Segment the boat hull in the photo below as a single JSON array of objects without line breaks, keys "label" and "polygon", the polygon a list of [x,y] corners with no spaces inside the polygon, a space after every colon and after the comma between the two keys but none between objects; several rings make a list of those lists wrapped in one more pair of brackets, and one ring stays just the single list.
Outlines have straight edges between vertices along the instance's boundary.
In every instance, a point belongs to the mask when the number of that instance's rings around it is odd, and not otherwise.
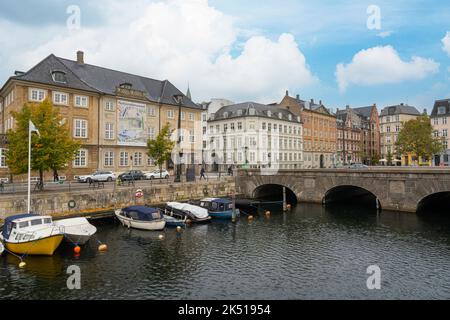
[{"label": "boat hull", "polygon": [[116,216],[122,224],[124,226],[130,228],[148,231],[159,231],[164,230],[164,229],[166,225],[166,221],[164,220],[142,221],[129,219],[120,215],[117,211]]},{"label": "boat hull", "polygon": [[53,222],[60,228],[64,234],[64,239],[66,242],[73,243],[77,245],[83,245],[87,243],[90,239],[97,231],[96,227],[90,224],[87,219],[83,218],[73,218],[71,219],[65,219]]},{"label": "boat hull", "polygon": [[[214,219],[232,219],[233,215],[233,213],[231,209],[230,211],[218,212],[209,212],[209,215]],[[240,215],[240,211],[238,210],[236,210],[236,217],[239,217]]]},{"label": "boat hull", "polygon": [[41,255],[52,256],[57,248],[61,243],[63,239],[63,234],[55,235],[28,242],[17,243],[9,242],[5,241],[5,246],[7,250],[13,253],[20,255],[26,254],[29,255]]},{"label": "boat hull", "polygon": [[90,239],[92,235],[88,235],[70,234],[66,233],[64,236],[64,241],[69,243],[73,243],[79,245],[85,245]]}]

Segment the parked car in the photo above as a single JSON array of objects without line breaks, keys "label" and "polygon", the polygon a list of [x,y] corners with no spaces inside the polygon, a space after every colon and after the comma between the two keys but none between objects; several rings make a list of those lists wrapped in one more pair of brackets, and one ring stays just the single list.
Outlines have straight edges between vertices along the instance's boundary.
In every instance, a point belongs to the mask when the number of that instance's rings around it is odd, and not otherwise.
[{"label": "parked car", "polygon": [[358,163],[354,164],[353,164],[348,167],[350,169],[355,169],[359,170],[363,169],[367,169],[370,168],[366,165]]},{"label": "parked car", "polygon": [[142,171],[138,170],[133,170],[126,172],[119,175],[118,178],[121,181],[128,181],[137,180],[141,180],[145,179],[145,176]]},{"label": "parked car", "polygon": [[111,182],[117,179],[114,173],[110,171],[97,171],[90,175],[84,175],[77,177],[77,181],[81,183],[100,182]]},{"label": "parked car", "polygon": [[155,170],[151,172],[145,174],[145,179],[149,180],[158,179],[169,179],[170,176],[168,171],[166,170],[161,170],[163,171],[157,170]]}]

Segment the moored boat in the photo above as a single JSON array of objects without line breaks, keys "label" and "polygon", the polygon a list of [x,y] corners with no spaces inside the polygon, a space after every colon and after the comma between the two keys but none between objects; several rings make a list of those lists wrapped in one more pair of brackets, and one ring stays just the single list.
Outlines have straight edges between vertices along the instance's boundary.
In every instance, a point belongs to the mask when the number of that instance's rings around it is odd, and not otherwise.
[{"label": "moored boat", "polygon": [[209,215],[207,210],[198,206],[193,205],[185,203],[173,202],[167,202],[165,210],[165,215],[171,216],[181,220],[190,220],[194,223],[203,223],[208,222],[212,219]]},{"label": "moored boat", "polygon": [[[200,201],[199,206],[208,210],[209,215],[213,218],[218,219],[232,219],[233,215],[233,205],[232,201],[228,199],[216,198],[205,198]],[[235,210],[236,217],[240,216],[239,208]]]},{"label": "moored boat", "polygon": [[51,216],[42,216],[34,214],[23,214],[9,217],[6,218],[0,238],[3,242],[6,249],[11,252],[20,255],[53,255],[54,251],[58,248],[63,239],[63,234],[58,226],[54,224]]},{"label": "moored boat", "polygon": [[56,226],[60,227],[60,229],[64,234],[64,239],[68,242],[73,243],[77,245],[83,245],[87,243],[90,239],[97,231],[96,227],[89,223],[89,221],[85,218],[73,218],[67,219],[58,220],[54,222]]},{"label": "moored boat", "polygon": [[164,219],[166,222],[166,227],[171,228],[181,227],[185,227],[186,225],[185,220],[187,219],[178,219],[172,216],[166,215],[164,215]]},{"label": "moored boat", "polygon": [[0,255],[2,255],[4,251],[4,247],[2,242],[0,242]]},{"label": "moored boat", "polygon": [[115,211],[116,216],[122,224],[122,225],[126,227],[131,228],[142,230],[155,231],[159,231],[164,229],[166,225],[166,221],[165,221],[162,213],[156,208],[147,207],[143,206],[133,206],[120,209]]}]

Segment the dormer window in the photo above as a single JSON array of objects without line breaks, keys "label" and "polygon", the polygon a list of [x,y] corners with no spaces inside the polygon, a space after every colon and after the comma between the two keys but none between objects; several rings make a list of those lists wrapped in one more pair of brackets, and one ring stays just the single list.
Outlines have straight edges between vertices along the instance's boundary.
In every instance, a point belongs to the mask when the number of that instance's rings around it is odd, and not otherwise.
[{"label": "dormer window", "polygon": [[292,115],[289,114],[288,117],[289,121],[292,121]]},{"label": "dormer window", "polygon": [[224,118],[228,118],[229,114],[228,112],[224,112],[223,116]]},{"label": "dormer window", "polygon": [[253,115],[252,116],[256,114],[256,112],[254,108],[250,108],[249,111],[249,115]]},{"label": "dormer window", "polygon": [[282,114],[280,111],[278,114],[279,119],[282,119]]},{"label": "dormer window", "polygon": [[120,83],[120,88],[127,89],[132,89],[132,84],[128,83],[122,83],[121,85]]},{"label": "dormer window", "polygon": [[270,117],[272,116],[272,114],[270,110],[268,111],[267,112],[267,116]]},{"label": "dormer window", "polygon": [[237,112],[238,117],[239,116],[242,116],[243,112],[240,108]]},{"label": "dormer window", "polygon": [[442,106],[438,108],[438,114],[441,115],[445,114],[446,112],[446,107],[444,106]]},{"label": "dormer window", "polygon": [[54,82],[64,83],[68,82],[66,80],[66,76],[65,72],[59,71],[56,71],[52,72],[52,77]]}]

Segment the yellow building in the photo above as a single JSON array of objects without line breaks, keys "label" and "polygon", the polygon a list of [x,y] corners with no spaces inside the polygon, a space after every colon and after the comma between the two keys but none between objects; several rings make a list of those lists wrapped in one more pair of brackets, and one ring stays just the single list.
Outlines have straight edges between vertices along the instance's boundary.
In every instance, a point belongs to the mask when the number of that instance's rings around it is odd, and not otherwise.
[{"label": "yellow building", "polygon": [[[84,52],[78,52],[76,61],[65,59],[50,55],[27,72],[16,72],[14,76],[10,77],[0,90],[0,134],[4,134],[10,129],[14,130],[15,122],[10,111],[19,111],[25,103],[39,103],[48,98],[59,109],[62,116],[69,126],[73,138],[83,144],[74,161],[68,164],[67,169],[58,174],[62,177],[68,179],[98,170],[112,171],[118,173],[132,169],[146,171],[154,169],[153,160],[146,155],[146,141],[155,137],[167,122],[174,131],[178,126],[178,119],[181,97],[182,139],[182,147],[185,164],[201,163],[201,107],[194,103],[172,84],[167,80],[161,81],[96,66],[84,63]],[[0,148],[0,179],[6,180],[11,177],[5,162],[4,152],[7,145]]]},{"label": "yellow building", "polygon": [[392,164],[395,165],[409,166],[418,165],[431,165],[431,158],[428,162],[424,159],[419,159],[414,155],[411,154],[405,155],[398,154],[395,144],[397,142],[398,136],[405,122],[416,119],[420,116],[420,112],[415,107],[406,105],[402,103],[399,105],[385,107],[380,113],[381,137],[381,154],[382,162],[387,163],[389,153],[392,157]]}]

